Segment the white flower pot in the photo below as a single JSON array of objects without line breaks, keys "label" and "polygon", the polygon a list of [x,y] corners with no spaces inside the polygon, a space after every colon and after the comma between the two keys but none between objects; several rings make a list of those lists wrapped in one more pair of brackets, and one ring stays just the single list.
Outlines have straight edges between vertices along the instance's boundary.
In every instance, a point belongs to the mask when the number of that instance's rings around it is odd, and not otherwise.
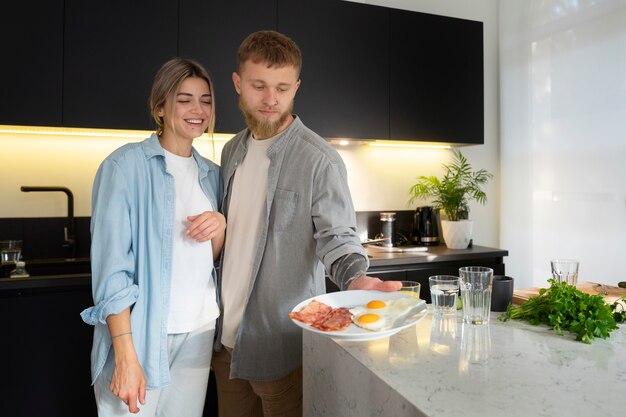
[{"label": "white flower pot", "polygon": [[472,237],[473,224],[473,220],[463,220],[457,221],[441,220],[443,238],[447,247],[451,249],[466,249],[468,246]]}]

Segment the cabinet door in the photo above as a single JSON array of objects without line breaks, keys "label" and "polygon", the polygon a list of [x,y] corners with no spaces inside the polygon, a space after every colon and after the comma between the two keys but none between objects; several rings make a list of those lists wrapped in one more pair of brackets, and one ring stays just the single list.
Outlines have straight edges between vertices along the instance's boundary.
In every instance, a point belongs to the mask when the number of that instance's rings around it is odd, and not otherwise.
[{"label": "cabinet door", "polygon": [[478,22],[441,16],[390,9],[390,135],[392,139],[467,144],[484,144],[483,55],[483,35],[482,22]]},{"label": "cabinet door", "polygon": [[322,136],[328,138],[389,138],[388,67],[388,9],[375,6],[336,0],[278,0],[278,30],[293,38],[301,49],[303,56],[302,83],[296,96],[294,112],[299,115],[307,126]]},{"label": "cabinet door", "polygon": [[232,74],[236,69],[236,56],[239,45],[250,33],[259,30],[276,29],[276,0],[244,0],[233,2],[211,2],[203,0],[185,0],[180,2],[179,54],[183,57],[196,59],[206,67],[213,79],[215,90],[216,132],[225,133],[235,133],[245,128],[245,122],[238,108],[238,97],[232,82]]},{"label": "cabinet door", "polygon": [[77,313],[93,304],[91,289],[87,284],[75,287],[49,287],[41,289],[24,289],[0,292],[0,327],[5,335],[0,344],[0,367],[4,380],[2,384],[2,398],[0,402],[0,416],[35,416],[58,417],[72,416],[97,417],[93,388],[90,384],[90,355],[93,337],[93,327],[83,323]]},{"label": "cabinet door", "polygon": [[141,0],[131,1],[119,0],[100,2],[76,0],[65,0],[65,48],[63,98],[63,126],[152,129],[154,125],[149,112],[148,103],[151,86],[155,73],[166,60],[177,55],[178,5],[176,1],[162,0]]},{"label": "cabinet door", "polygon": [[367,276],[377,277],[384,281],[394,280],[401,281],[406,279],[406,275],[405,271],[401,270],[397,270],[393,271],[379,271],[381,272],[369,271]]},{"label": "cabinet door", "polygon": [[28,2],[18,1],[4,2],[3,7],[3,21],[0,27],[0,36],[3,41],[0,50],[3,60],[0,66],[0,88],[2,95],[0,102],[0,124],[57,126],[61,124],[62,100],[61,91],[62,87],[63,53],[63,0],[37,0]]}]

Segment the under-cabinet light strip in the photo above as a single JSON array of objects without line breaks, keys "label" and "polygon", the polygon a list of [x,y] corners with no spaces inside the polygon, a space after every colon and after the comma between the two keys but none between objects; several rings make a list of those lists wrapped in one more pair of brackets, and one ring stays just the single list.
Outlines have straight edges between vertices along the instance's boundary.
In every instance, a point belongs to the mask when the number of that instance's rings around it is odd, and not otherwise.
[{"label": "under-cabinet light strip", "polygon": [[[36,135],[59,136],[72,136],[95,137],[133,138],[142,139],[151,135],[153,131],[133,130],[118,130],[96,129],[70,128],[45,127],[29,126],[20,126],[0,125],[0,134],[15,134]],[[214,134],[211,138],[208,134],[204,134],[197,139],[206,140],[212,139],[219,141],[227,141],[235,135],[227,134]]]},{"label": "under-cabinet light strip", "polygon": [[375,142],[373,143],[369,143],[369,146],[376,147],[383,147],[406,148],[417,148],[438,149],[450,149],[453,147],[449,145],[434,145],[430,144],[410,143],[389,143]]}]

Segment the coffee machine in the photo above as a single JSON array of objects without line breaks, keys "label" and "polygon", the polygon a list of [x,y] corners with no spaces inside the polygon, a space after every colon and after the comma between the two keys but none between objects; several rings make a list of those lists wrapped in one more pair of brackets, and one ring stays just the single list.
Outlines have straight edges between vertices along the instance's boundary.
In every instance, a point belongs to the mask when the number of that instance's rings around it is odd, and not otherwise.
[{"label": "coffee machine", "polygon": [[417,207],[414,214],[413,231],[411,239],[414,244],[425,246],[434,246],[439,245],[440,241],[439,231],[438,210],[430,206],[424,206],[422,207]]}]

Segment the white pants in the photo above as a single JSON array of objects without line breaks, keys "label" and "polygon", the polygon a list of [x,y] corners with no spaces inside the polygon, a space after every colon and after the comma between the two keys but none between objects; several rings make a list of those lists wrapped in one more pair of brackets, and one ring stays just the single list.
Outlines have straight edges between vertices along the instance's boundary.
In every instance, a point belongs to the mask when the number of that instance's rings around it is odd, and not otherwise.
[{"label": "white pants", "polygon": [[114,367],[114,359],[113,348],[109,353],[105,367],[95,382],[94,389],[99,417],[119,417],[123,416],[158,417],[202,417],[209,376],[215,328],[215,321],[189,333],[173,334],[168,334],[168,353],[171,377],[171,385],[161,389],[146,390],[145,405],[139,404],[140,410],[139,414],[133,414],[128,411],[128,406],[124,403],[110,391],[109,387]]}]

